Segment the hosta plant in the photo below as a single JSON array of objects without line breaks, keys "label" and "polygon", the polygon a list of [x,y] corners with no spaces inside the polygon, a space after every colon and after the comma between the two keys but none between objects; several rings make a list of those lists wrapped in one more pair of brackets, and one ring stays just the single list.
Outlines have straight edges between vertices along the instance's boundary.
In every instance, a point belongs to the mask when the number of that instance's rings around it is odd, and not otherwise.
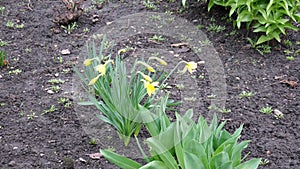
[{"label": "hosta plant", "polygon": [[181,116],[176,114],[177,122],[170,123],[166,129],[157,136],[147,139],[147,142],[150,148],[151,157],[146,157],[145,160],[147,164],[143,165],[125,157],[117,154],[109,150],[100,150],[104,157],[121,168],[125,169],[154,169],[158,168],[163,169],[221,169],[256,169],[258,166],[261,160],[255,158],[244,162],[245,157],[242,157],[242,150],[246,148],[249,142],[247,141],[238,142],[242,130],[242,126],[237,129],[233,134],[231,134],[223,128],[225,122],[218,125],[216,115],[209,126],[205,120],[201,115],[195,124],[191,119],[193,115],[192,111],[190,109],[185,115]]},{"label": "hosta plant", "polygon": [[[261,0],[209,0],[208,7],[208,11],[215,5],[223,6],[230,9],[229,16],[236,14],[237,16],[234,21],[236,26],[240,29],[242,22],[247,23],[246,24],[249,29],[250,25],[254,32],[259,32],[263,33],[256,42],[256,45],[275,39],[280,43],[280,34],[286,35],[286,30],[292,30],[296,31],[299,29],[293,25],[292,22],[299,23],[300,21],[300,15],[299,11],[300,7],[300,0],[267,0],[269,1]],[[182,0],[182,3],[185,4],[187,0]]]}]

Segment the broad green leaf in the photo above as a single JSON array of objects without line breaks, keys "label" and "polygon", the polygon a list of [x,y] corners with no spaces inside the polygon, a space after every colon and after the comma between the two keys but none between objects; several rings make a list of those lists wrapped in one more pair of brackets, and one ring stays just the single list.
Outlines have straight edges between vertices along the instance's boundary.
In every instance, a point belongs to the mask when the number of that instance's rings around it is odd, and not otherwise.
[{"label": "broad green leaf", "polygon": [[212,169],[218,169],[225,163],[230,162],[229,156],[226,152],[222,152],[220,153],[219,153],[213,156],[211,160],[210,165]]},{"label": "broad green leaf", "polygon": [[187,169],[206,169],[204,165],[198,161],[201,161],[197,156],[193,154],[188,152],[184,152],[184,158],[185,164],[184,168]]},{"label": "broad green leaf", "polygon": [[266,32],[267,30],[265,27],[261,26],[253,30],[253,32]]},{"label": "broad green leaf", "polygon": [[[194,155],[199,159],[198,163],[205,168],[209,168],[209,162],[207,158],[208,158],[208,155],[203,146],[198,142],[194,140],[190,140],[184,145],[184,149],[186,153],[190,153]],[[186,164],[186,161],[185,162]]]},{"label": "broad green leaf", "polygon": [[140,169],[169,169],[163,162],[159,161],[151,161],[151,162],[139,168]]},{"label": "broad green leaf", "polygon": [[233,169],[232,162],[228,162],[223,164],[217,169]]},{"label": "broad green leaf", "polygon": [[[169,151],[169,150],[174,147],[169,147],[165,146],[162,144],[160,139],[154,138],[148,138],[147,141],[151,149],[150,151],[151,151],[152,156],[156,155],[160,156],[159,157],[163,162],[163,163],[171,169],[179,169],[177,165],[177,163],[173,156]],[[173,140],[174,136],[170,136],[168,137],[164,137],[165,140],[169,140],[171,139]],[[173,141],[170,143],[171,146]],[[167,138],[169,139],[166,139]]]},{"label": "broad green leaf", "polygon": [[270,36],[273,38],[271,39],[275,38],[279,43],[281,40],[279,34],[280,36],[280,32],[278,31],[272,31],[274,32],[270,32]]},{"label": "broad green leaf", "polygon": [[233,148],[232,155],[231,153],[231,158],[232,164],[234,167],[240,164],[241,162],[241,153],[243,149],[245,149],[250,141],[244,141],[240,143],[235,145]]},{"label": "broad green leaf", "polygon": [[263,35],[261,36],[260,37],[256,43],[256,45],[258,45],[267,41],[271,40],[272,38],[273,37]]},{"label": "broad green leaf", "polygon": [[240,166],[235,167],[235,169],[257,169],[261,161],[260,157],[259,159],[255,158],[256,159],[252,159],[239,165]]},{"label": "broad green leaf", "polygon": [[117,154],[111,151],[107,150],[100,150],[100,153],[108,160],[112,163],[123,169],[139,169],[142,165],[128,158]]}]

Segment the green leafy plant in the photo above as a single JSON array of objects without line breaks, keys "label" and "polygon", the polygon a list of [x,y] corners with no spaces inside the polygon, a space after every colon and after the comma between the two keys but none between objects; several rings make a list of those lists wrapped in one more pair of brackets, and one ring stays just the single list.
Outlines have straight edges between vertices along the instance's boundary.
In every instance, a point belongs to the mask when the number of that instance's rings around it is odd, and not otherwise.
[{"label": "green leafy plant", "polygon": [[271,114],[273,112],[273,108],[269,106],[265,107],[264,107],[260,109],[260,113],[261,112],[265,114]]},{"label": "green leafy plant", "polygon": [[268,1],[254,0],[249,1],[245,0],[210,0],[208,4],[208,11],[215,5],[224,6],[222,7],[230,8],[229,16],[231,16],[235,13],[237,17],[234,22],[239,29],[244,21],[249,29],[250,25],[253,29],[253,32],[259,32],[263,33],[256,42],[256,45],[275,39],[279,42],[281,41],[280,34],[286,35],[286,29],[297,31],[299,29],[292,24],[294,22],[300,23],[300,12],[299,14],[300,0],[272,0]]},{"label": "green leafy plant", "polygon": [[244,162],[245,157],[242,157],[241,151],[246,148],[249,142],[250,141],[243,141],[239,143],[238,140],[242,131],[242,126],[240,127],[232,134],[224,129],[222,129],[226,122],[223,122],[218,125],[216,115],[209,126],[203,116],[200,116],[197,123],[195,123],[191,120],[193,115],[193,111],[189,110],[182,116],[176,113],[176,122],[169,124],[158,136],[149,138],[146,141],[150,148],[151,157],[146,157],[144,152],[144,158],[147,164],[143,165],[125,157],[117,154],[109,150],[100,150],[101,154],[111,162],[121,168],[125,169],[149,169],[153,168],[168,169],[191,169],[198,168],[209,169],[216,168],[214,169],[224,168],[241,169],[245,168],[250,169],[256,169],[260,163],[261,159],[254,158],[248,161]]},{"label": "green leafy plant", "polygon": [[71,34],[73,30],[77,29],[78,26],[76,22],[73,22],[73,23],[66,25],[68,26],[61,25],[62,28],[66,30],[65,31],[68,33],[66,34]]},{"label": "green leafy plant", "polygon": [[6,26],[9,28],[14,28],[14,23],[11,21],[7,21]]},{"label": "green leafy plant", "polygon": [[249,98],[255,95],[255,93],[246,91],[242,91],[239,95],[240,100],[241,99],[247,97],[245,98]]},{"label": "green leafy plant", "polygon": [[153,36],[149,39],[157,42],[161,42],[165,40],[161,35],[157,36],[159,35],[155,35]]},{"label": "green leafy plant", "polygon": [[55,105],[50,105],[52,106],[48,109],[43,111],[42,115],[43,115],[54,112],[55,111],[57,111],[57,107],[56,109]]},{"label": "green leafy plant", "polygon": [[1,39],[0,40],[0,47],[2,47],[8,45],[8,42],[4,41]]}]

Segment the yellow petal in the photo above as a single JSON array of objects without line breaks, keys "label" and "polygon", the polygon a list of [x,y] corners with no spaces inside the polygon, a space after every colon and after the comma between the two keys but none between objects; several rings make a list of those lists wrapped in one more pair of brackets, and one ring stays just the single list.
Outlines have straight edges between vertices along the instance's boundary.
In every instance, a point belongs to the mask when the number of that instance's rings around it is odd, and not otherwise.
[{"label": "yellow petal", "polygon": [[147,70],[150,72],[154,73],[155,71],[155,69],[153,67],[149,66],[147,66]]},{"label": "yellow petal", "polygon": [[196,63],[192,61],[191,62],[187,62],[186,65],[187,70],[191,73],[193,73],[197,67],[197,63]]},{"label": "yellow petal", "polygon": [[98,75],[98,76],[92,79],[89,83],[89,85],[94,85],[97,81],[99,79],[100,75]]},{"label": "yellow petal", "polygon": [[91,65],[92,61],[92,59],[87,59],[84,61],[84,65],[87,66]]},{"label": "yellow petal", "polygon": [[97,66],[96,65],[95,70],[97,71],[101,74],[99,75],[105,75],[106,71],[106,65],[105,64],[101,64]]}]

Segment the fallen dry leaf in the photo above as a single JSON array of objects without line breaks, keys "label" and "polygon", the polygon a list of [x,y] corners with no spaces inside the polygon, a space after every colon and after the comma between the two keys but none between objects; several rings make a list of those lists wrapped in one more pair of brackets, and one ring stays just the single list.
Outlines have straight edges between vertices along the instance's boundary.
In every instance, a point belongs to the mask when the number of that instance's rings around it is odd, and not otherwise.
[{"label": "fallen dry leaf", "polygon": [[177,47],[184,46],[188,46],[188,43],[177,43],[175,44],[171,44],[171,47]]},{"label": "fallen dry leaf", "polygon": [[291,87],[295,87],[299,84],[297,83],[298,81],[287,80],[285,79],[286,80],[282,80],[279,82],[284,83],[290,85]]},{"label": "fallen dry leaf", "polygon": [[101,153],[95,153],[91,154],[88,154],[90,158],[95,159],[99,159],[103,156],[102,155]]}]

